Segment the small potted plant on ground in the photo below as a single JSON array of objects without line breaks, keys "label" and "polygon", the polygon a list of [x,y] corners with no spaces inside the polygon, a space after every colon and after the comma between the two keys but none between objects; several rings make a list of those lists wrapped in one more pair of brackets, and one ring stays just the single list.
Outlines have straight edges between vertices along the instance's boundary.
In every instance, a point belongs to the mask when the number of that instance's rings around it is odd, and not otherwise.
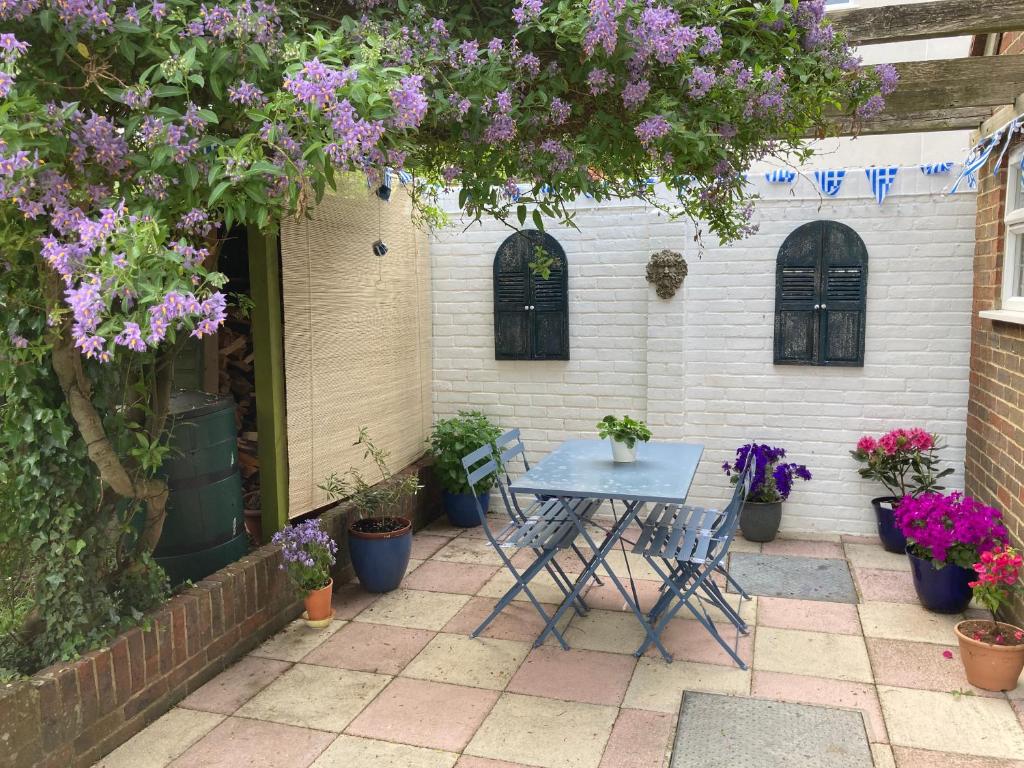
[{"label": "small potted plant on ground", "polygon": [[610,439],[612,449],[613,461],[617,463],[631,463],[636,461],[637,442],[647,442],[652,438],[652,433],[644,422],[625,416],[620,419],[612,415],[607,415],[597,425],[598,432],[600,439]]},{"label": "small potted plant on ground", "polygon": [[880,540],[887,551],[903,554],[906,547],[906,540],[896,525],[893,515],[893,506],[907,495],[917,496],[923,493],[944,490],[936,481],[954,472],[952,468],[936,471],[940,446],[938,437],[919,427],[894,429],[877,439],[871,436],[862,437],[851,454],[855,460],[865,465],[858,470],[861,477],[881,482],[891,495],[872,498]]},{"label": "small potted plant on ground", "polygon": [[333,473],[320,487],[333,499],[347,498],[355,513],[355,517],[348,527],[349,554],[357,577],[366,591],[377,593],[392,591],[398,587],[404,577],[410,556],[412,541],[412,523],[408,518],[395,515],[394,511],[400,509],[405,499],[414,496],[422,486],[414,473],[395,479],[387,464],[388,452],[374,445],[363,427],[355,444],[365,446],[364,459],[371,458],[382,479],[372,486],[355,468],[351,468],[342,476]]},{"label": "small potted plant on ground", "polygon": [[1024,560],[1019,550],[997,546],[982,553],[978,562],[972,566],[977,578],[970,583],[975,598],[990,611],[991,621],[971,619],[958,623],[955,628],[967,679],[972,685],[986,690],[1005,691],[1014,689],[1024,668],[1024,631],[1020,627],[997,621],[997,612],[1011,602],[1014,594],[1024,593],[1022,578],[1022,564]]},{"label": "small potted plant on ground", "polygon": [[461,459],[484,445],[493,444],[502,433],[500,428],[479,411],[460,411],[457,417],[439,420],[435,423],[429,441],[435,461],[433,469],[443,488],[442,497],[445,512],[452,525],[460,527],[473,527],[481,524],[477,507],[477,499],[485,512],[489,508],[490,490],[493,484],[493,475],[478,482],[479,500],[470,487]]},{"label": "small potted plant on ground", "polygon": [[724,462],[723,469],[734,485],[738,481],[750,461],[755,462],[750,490],[747,495],[740,513],[740,528],[745,539],[756,542],[766,542],[774,540],[779,530],[782,512],[782,503],[790,496],[795,479],[810,480],[812,475],[806,466],[781,461],[787,456],[784,449],[764,444],[751,443],[741,446],[736,452],[734,463]]},{"label": "small potted plant on ground", "polygon": [[272,542],[281,546],[283,562],[281,566],[304,596],[305,611],[303,617],[311,627],[323,627],[329,623],[333,615],[331,604],[333,581],[329,572],[335,562],[336,544],[323,528],[319,519],[312,519],[295,525],[287,526],[273,535]]},{"label": "small potted plant on ground", "polygon": [[975,577],[972,565],[979,560],[979,553],[1005,543],[1007,531],[1001,520],[1001,512],[957,491],[949,494],[927,493],[917,497],[907,495],[896,506],[894,512],[897,526],[908,542],[906,552],[910,561],[914,586],[922,605],[932,612],[954,614],[966,609],[972,597],[970,583]]}]

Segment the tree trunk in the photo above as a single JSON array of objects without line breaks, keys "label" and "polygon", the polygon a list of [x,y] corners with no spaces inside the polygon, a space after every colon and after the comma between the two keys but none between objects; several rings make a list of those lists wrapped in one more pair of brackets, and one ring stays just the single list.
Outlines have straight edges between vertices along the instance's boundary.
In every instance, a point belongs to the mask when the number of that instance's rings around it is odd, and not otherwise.
[{"label": "tree trunk", "polygon": [[[157,478],[133,477],[115,450],[105,430],[102,419],[91,400],[91,387],[82,367],[80,355],[74,346],[69,334],[69,330],[66,326],[52,349],[52,364],[74,420],[86,444],[89,457],[99,471],[100,479],[115,493],[122,497],[143,502],[146,506],[146,520],[140,543],[151,552],[159,540],[164,522],[168,490],[165,482]],[[158,415],[160,425],[163,418]]]}]

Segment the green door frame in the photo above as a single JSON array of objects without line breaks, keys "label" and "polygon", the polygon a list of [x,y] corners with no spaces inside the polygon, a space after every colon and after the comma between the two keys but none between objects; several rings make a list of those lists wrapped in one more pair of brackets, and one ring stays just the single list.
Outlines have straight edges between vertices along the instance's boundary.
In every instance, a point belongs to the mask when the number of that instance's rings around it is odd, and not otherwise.
[{"label": "green door frame", "polygon": [[253,226],[247,231],[251,294],[254,305],[252,316],[252,330],[255,372],[258,438],[262,512],[262,527],[264,542],[273,533],[283,528],[288,520],[288,477],[282,305],[279,242],[276,234],[266,235]]}]

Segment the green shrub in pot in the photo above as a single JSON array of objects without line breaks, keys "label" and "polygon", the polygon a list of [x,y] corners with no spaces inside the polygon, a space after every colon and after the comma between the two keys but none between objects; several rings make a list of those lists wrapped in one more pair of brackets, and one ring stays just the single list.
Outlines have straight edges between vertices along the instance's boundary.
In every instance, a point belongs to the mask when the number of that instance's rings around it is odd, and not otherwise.
[{"label": "green shrub in pot", "polygon": [[[484,445],[493,445],[503,430],[480,411],[462,410],[454,417],[438,420],[435,424],[429,439],[431,450],[435,460],[434,471],[443,489],[443,498],[445,510],[451,523],[460,527],[469,527],[481,524],[477,509],[477,496],[467,482],[467,476],[461,459]],[[492,478],[485,478],[476,484],[476,492],[479,496],[479,501],[485,512],[488,507],[490,490],[493,485]]]}]

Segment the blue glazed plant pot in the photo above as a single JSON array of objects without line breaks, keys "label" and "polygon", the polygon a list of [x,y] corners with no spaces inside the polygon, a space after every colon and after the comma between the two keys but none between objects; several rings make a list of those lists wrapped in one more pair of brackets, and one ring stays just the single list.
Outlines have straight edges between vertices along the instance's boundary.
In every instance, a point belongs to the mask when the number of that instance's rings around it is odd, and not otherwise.
[{"label": "blue glazed plant pot", "polygon": [[476,496],[471,493],[464,493],[456,494],[444,491],[442,495],[444,508],[449,521],[454,526],[466,528],[475,527],[481,525],[481,521],[477,507],[478,499],[485,513],[488,511],[490,498],[489,491]]},{"label": "blue glazed plant pot", "polygon": [[894,553],[903,553],[907,546],[907,541],[895,522],[893,510],[894,504],[899,501],[900,497],[885,496],[872,499],[872,504],[874,508],[876,517],[879,537],[885,550]]},{"label": "blue glazed plant pot", "polygon": [[956,614],[965,611],[972,598],[972,590],[967,584],[976,578],[974,571],[949,563],[937,570],[930,560],[918,557],[909,551],[909,547],[905,550],[910,562],[914,586],[921,604],[927,609],[933,612],[947,614]]},{"label": "blue glazed plant pot", "polygon": [[368,592],[379,593],[388,592],[397,588],[404,577],[410,557],[412,542],[412,526],[410,521],[404,518],[392,518],[401,523],[401,527],[393,531],[373,532],[359,530],[353,526],[363,521],[357,521],[349,527],[349,547],[352,564],[360,583]]}]

